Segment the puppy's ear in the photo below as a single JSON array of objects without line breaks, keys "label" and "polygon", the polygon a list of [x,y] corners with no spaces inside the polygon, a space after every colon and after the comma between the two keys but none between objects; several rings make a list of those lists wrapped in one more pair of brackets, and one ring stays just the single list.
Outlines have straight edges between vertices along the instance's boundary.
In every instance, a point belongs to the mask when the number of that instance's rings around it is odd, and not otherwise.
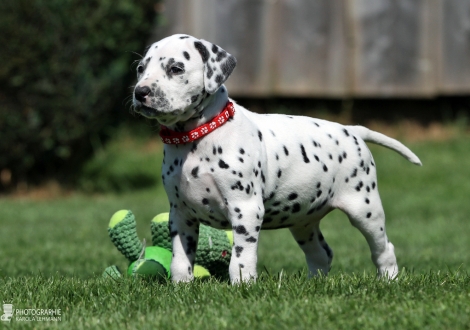
[{"label": "puppy's ear", "polygon": [[236,58],[220,47],[205,40],[201,40],[194,41],[194,46],[199,52],[202,58],[204,65],[204,84],[206,92],[210,94],[215,93],[220,86],[225,82],[232,72],[236,65]]}]

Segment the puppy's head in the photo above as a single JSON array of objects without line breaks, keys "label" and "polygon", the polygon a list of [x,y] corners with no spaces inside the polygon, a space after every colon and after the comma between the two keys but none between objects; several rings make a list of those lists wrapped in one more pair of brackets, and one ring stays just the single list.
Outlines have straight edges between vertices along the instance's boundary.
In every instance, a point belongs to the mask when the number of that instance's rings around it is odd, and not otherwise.
[{"label": "puppy's head", "polygon": [[196,114],[198,105],[202,102],[207,95],[215,93],[231,74],[236,65],[236,59],[217,45],[186,35],[177,34],[163,39],[151,45],[137,67],[137,83],[134,90],[133,99],[134,110],[146,117],[155,119],[164,125],[170,125],[187,120]]}]

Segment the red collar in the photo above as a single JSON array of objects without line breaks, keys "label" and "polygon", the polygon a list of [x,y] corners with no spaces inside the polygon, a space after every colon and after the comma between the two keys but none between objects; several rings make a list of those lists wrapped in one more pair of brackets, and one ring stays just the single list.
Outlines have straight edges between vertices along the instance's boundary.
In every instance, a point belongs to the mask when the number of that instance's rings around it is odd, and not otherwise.
[{"label": "red collar", "polygon": [[235,110],[232,102],[229,101],[224,109],[215,117],[210,121],[188,132],[178,132],[171,130],[165,126],[161,126],[160,136],[164,144],[182,144],[192,142],[210,133],[219,127],[226,123],[229,118],[234,116]]}]

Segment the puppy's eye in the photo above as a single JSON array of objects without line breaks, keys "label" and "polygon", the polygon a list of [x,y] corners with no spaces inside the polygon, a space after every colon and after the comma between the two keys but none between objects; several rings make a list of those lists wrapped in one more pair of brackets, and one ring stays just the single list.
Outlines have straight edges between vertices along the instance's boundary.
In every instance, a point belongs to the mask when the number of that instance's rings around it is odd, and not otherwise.
[{"label": "puppy's eye", "polygon": [[139,65],[137,68],[137,72],[140,74],[142,74],[144,72],[144,68],[143,65]]},{"label": "puppy's eye", "polygon": [[174,66],[170,68],[171,73],[174,74],[181,74],[185,71],[183,69],[177,66]]}]

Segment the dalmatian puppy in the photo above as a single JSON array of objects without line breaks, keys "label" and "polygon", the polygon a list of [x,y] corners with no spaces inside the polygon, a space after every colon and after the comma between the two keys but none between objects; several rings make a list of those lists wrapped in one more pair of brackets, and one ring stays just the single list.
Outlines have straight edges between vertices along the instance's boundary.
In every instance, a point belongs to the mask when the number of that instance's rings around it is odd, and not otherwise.
[{"label": "dalmatian puppy", "polygon": [[360,126],[345,126],[335,123],[307,117],[275,114],[263,115],[250,112],[230,99],[224,83],[236,65],[235,58],[217,45],[186,35],[178,34],[166,38],[151,45],[137,67],[138,81],[134,90],[133,108],[135,112],[159,122],[162,126],[161,134],[165,143],[162,178],[170,203],[170,226],[173,250],[171,270],[173,282],[193,280],[193,267],[198,239],[198,228],[200,223],[221,229],[233,229],[234,241],[229,270],[232,283],[254,280],[257,275],[257,250],[261,229],[288,228],[304,253],[311,275],[328,274],[334,254],[319,229],[320,220],[333,209],[339,209],[346,213],[352,223],[366,238],[379,276],[394,278],[398,271],[394,247],[387,237],[385,227],[385,217],[378,190],[375,162],[365,142],[370,142],[387,147],[397,152],[414,164],[421,165],[419,158],[398,141]]}]

